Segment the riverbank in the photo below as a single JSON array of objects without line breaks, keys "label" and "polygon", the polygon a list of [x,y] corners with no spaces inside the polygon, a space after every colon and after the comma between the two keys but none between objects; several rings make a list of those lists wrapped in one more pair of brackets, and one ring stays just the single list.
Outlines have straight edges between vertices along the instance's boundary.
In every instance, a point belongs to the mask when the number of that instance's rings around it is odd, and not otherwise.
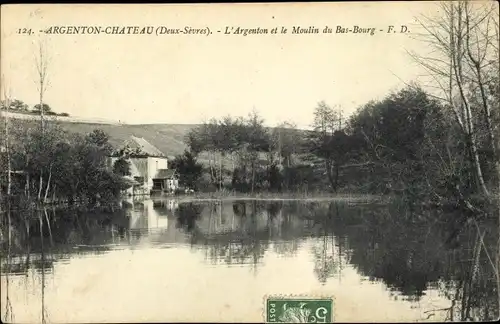
[{"label": "riverbank", "polygon": [[151,196],[152,200],[174,199],[180,203],[187,202],[225,201],[237,200],[242,201],[249,201],[253,200],[266,201],[299,201],[310,202],[333,201],[355,202],[359,203],[366,202],[377,202],[386,201],[386,198],[378,195],[354,194],[339,194],[317,193],[312,194],[300,193],[260,193],[250,194],[231,192],[216,192],[214,193],[197,193],[190,195],[164,196]]}]

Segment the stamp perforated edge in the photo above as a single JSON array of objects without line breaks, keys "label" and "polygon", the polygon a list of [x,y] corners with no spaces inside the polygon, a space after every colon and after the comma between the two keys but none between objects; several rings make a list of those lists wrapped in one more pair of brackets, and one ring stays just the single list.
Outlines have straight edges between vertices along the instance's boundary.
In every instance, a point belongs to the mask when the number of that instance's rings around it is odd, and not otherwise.
[{"label": "stamp perforated edge", "polygon": [[331,309],[332,317],[332,323],[335,322],[336,316],[335,309],[336,301],[335,296],[326,294],[310,295],[312,294],[267,294],[263,296],[263,308],[262,315],[263,323],[269,323],[267,320],[267,301],[270,299],[305,299],[316,300],[321,299],[323,300],[328,299],[332,301],[332,311]]}]

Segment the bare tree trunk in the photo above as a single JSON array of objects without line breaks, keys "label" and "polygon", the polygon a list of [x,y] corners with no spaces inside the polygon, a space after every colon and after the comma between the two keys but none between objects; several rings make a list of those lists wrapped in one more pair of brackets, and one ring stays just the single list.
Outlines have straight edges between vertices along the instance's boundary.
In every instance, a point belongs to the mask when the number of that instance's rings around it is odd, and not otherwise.
[{"label": "bare tree trunk", "polygon": [[41,199],[41,195],[43,184],[43,172],[42,170],[39,176],[39,182],[38,193],[37,198],[38,196],[38,201],[42,200]]},{"label": "bare tree trunk", "polygon": [[[441,12],[443,16],[438,18],[425,18],[426,23],[420,23],[427,33],[425,40],[433,49],[429,57],[425,57],[414,55],[418,62],[430,72],[434,82],[443,92],[444,96],[443,100],[451,107],[457,123],[463,133],[470,148],[470,156],[471,170],[479,190],[488,199],[492,198],[484,177],[478,145],[478,134],[474,127],[474,120],[484,119],[486,127],[484,134],[489,140],[494,157],[495,177],[500,179],[500,165],[498,161],[498,144],[493,131],[490,107],[488,103],[484,79],[485,71],[490,65],[489,60],[498,60],[498,49],[492,39],[492,25],[489,21],[497,19],[491,15],[496,11],[487,8],[487,4],[478,4],[469,1],[447,2],[441,5]],[[471,109],[474,97],[478,99],[479,105],[484,112],[484,118]],[[480,95],[469,89],[476,85]],[[493,55],[496,49],[497,55]]]},{"label": "bare tree trunk", "polygon": [[45,254],[43,240],[44,242],[43,235],[43,220],[41,215],[40,213],[39,218],[40,237],[41,239],[41,263],[42,267],[41,271],[42,281],[41,294],[42,292],[41,305],[41,312],[42,318],[41,320],[42,324],[46,324],[46,319],[45,298]]},{"label": "bare tree trunk", "polygon": [[[9,207],[10,202],[8,200],[7,210],[6,210],[8,222],[8,236],[7,261],[7,265],[9,268],[12,264],[12,254],[11,250],[12,244],[12,229],[11,214],[10,205]],[[6,299],[5,304],[6,302],[5,320],[13,322],[14,321],[12,309],[12,305],[10,300],[9,291],[9,286],[10,280],[9,275],[9,271],[6,271],[5,277],[6,281],[5,292]]]},{"label": "bare tree trunk", "polygon": [[43,104],[44,94],[46,90],[47,86],[47,76],[48,58],[46,55],[44,46],[40,42],[39,44],[38,53],[35,58],[35,64],[38,78],[37,83],[38,83],[39,99],[40,116],[42,133],[43,133],[45,124],[44,123],[44,108]]},{"label": "bare tree trunk", "polygon": [[475,174],[477,179],[479,188],[488,199],[490,196],[489,190],[487,189],[483,174],[482,169],[480,162],[478,150],[474,132],[473,129],[472,118],[470,108],[467,104],[466,109],[466,117],[468,125],[467,137],[470,144]]},{"label": "bare tree trunk", "polygon": [[221,154],[219,166],[219,190],[222,191],[223,176],[222,173],[222,161],[223,155]]},{"label": "bare tree trunk", "polygon": [[337,192],[337,187],[336,180],[334,177],[334,173],[333,175],[334,168],[331,161],[327,158],[326,160],[325,158],[325,167],[328,179],[332,188],[333,193],[334,192]]},{"label": "bare tree trunk", "polygon": [[210,170],[211,182],[214,183],[216,178],[215,175],[214,168],[212,163],[212,159],[216,160],[215,159],[212,151],[209,151],[209,166]]},{"label": "bare tree trunk", "polygon": [[235,159],[234,154],[235,153],[231,152],[231,158],[233,173],[236,167],[235,164]]},{"label": "bare tree trunk", "polygon": [[47,211],[45,207],[43,208],[46,222],[48,227],[49,233],[51,244],[52,246],[53,244],[53,239],[52,235],[50,222],[49,220]]},{"label": "bare tree trunk", "polygon": [[336,194],[338,190],[339,174],[339,164],[337,163],[335,163],[335,192]]},{"label": "bare tree trunk", "polygon": [[[467,52],[469,58],[472,63],[473,69],[477,78],[477,82],[480,92],[481,102],[484,113],[484,118],[490,143],[490,144],[495,162],[495,167],[500,187],[500,164],[499,162],[500,158],[498,154],[500,150],[498,141],[496,139],[492,124],[492,118],[490,105],[488,104],[488,100],[486,92],[482,68],[482,61],[485,57],[474,57],[470,43],[471,31],[470,19],[468,10],[465,11],[466,17],[467,32],[466,36]],[[499,42],[498,33],[496,38],[493,41]],[[498,56],[498,47],[496,53]],[[487,42],[484,46],[488,46]]]},{"label": "bare tree trunk", "polygon": [[7,161],[7,196],[10,197],[11,193],[12,180],[11,177],[12,172],[11,165],[10,145],[9,138],[9,133],[8,116],[6,116],[5,121],[6,134],[5,135],[5,142]]},{"label": "bare tree trunk", "polygon": [[42,90],[40,90],[39,99],[40,111],[40,115],[41,127],[43,133],[44,127],[44,121],[43,96],[43,87],[42,82],[40,82],[40,86]]},{"label": "bare tree trunk", "polygon": [[[484,180],[482,169],[480,163],[475,134],[473,126],[471,107],[464,88],[465,81],[464,80],[463,68],[465,63],[463,55],[464,49],[463,21],[464,9],[463,5],[459,4],[456,9],[457,11],[457,23],[456,27],[458,31],[458,35],[457,36],[453,30],[456,24],[451,24],[452,32],[452,63],[456,84],[458,88],[462,106],[465,112],[466,124],[466,135],[469,142],[470,143],[474,169],[479,188],[487,198],[490,195]],[[452,3],[452,18],[455,19],[454,12],[455,9]],[[465,14],[468,9],[465,7]]]},{"label": "bare tree trunk", "polygon": [[255,174],[255,161],[252,161],[251,165],[252,171],[251,169],[252,174],[251,185],[251,193],[253,196],[254,190]]},{"label": "bare tree trunk", "polygon": [[44,203],[46,202],[50,187],[51,178],[52,174],[52,164],[49,168],[49,175],[46,188],[44,197],[43,202]]},{"label": "bare tree trunk", "polygon": [[[9,200],[9,198],[11,194],[11,176],[12,170],[11,170],[10,151],[9,147],[7,146],[6,150],[7,150],[7,190],[7,196]],[[8,143],[8,141],[6,138],[6,142]],[[8,138],[8,135],[5,136]]]},{"label": "bare tree trunk", "polygon": [[31,192],[30,183],[31,183],[29,174],[27,171],[26,176],[26,182],[25,186],[26,186],[25,190],[27,198],[29,199],[30,197],[30,190]]},{"label": "bare tree trunk", "polygon": [[11,193],[11,183],[12,185],[11,175],[12,171],[11,166],[11,155],[10,148],[9,125],[9,118],[8,114],[11,103],[11,97],[10,90],[8,94],[5,87],[5,81],[2,76],[2,82],[4,85],[4,96],[6,109],[5,120],[5,146],[7,161],[7,196],[9,200]]},{"label": "bare tree trunk", "polygon": [[498,306],[500,311],[500,197],[497,197],[497,199],[498,205],[497,203],[498,211],[498,215],[499,219],[498,226],[497,230],[498,230],[497,234],[498,234],[497,244],[496,263],[496,282],[497,288]]}]

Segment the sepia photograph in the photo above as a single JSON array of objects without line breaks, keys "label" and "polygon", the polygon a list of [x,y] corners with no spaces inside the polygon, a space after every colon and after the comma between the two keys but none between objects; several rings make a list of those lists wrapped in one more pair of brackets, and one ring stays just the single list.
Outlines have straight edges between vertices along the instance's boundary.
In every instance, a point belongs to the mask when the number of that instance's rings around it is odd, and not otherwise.
[{"label": "sepia photograph", "polygon": [[1,6],[0,71],[0,317],[2,323],[94,323],[214,322],[225,323],[384,323],[498,321],[500,310],[500,107],[499,1],[489,0],[434,1],[144,4],[9,4]]}]

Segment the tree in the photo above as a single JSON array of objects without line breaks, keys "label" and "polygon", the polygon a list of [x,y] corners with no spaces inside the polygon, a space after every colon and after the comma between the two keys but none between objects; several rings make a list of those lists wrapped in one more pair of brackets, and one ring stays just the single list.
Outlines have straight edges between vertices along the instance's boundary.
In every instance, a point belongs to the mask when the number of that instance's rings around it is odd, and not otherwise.
[{"label": "tree", "polygon": [[[35,55],[35,66],[37,74],[37,78],[36,82],[39,94],[39,106],[41,131],[41,135],[43,135],[45,128],[44,115],[47,113],[43,110],[47,109],[44,105],[44,96],[48,83],[47,73],[48,67],[48,59],[45,46],[44,47],[40,41],[38,44],[38,51]],[[42,168],[39,174],[39,183],[38,200],[41,201],[41,197],[42,191],[44,173]],[[48,179],[49,181],[46,192],[48,192],[50,181],[52,174],[50,169],[49,177]]]},{"label": "tree", "polygon": [[[253,188],[255,183],[256,174],[260,153],[269,151],[269,137],[266,129],[263,125],[263,121],[255,112],[246,119],[240,118],[225,117],[221,120],[212,119],[190,131],[186,138],[187,143],[192,153],[197,154],[203,152],[207,152],[209,157],[209,171],[212,184],[217,184],[222,190],[224,169],[223,168],[223,159],[229,155],[233,164],[233,174],[236,169],[236,160],[238,160],[239,167],[239,171],[250,170],[251,187]],[[219,159],[217,168],[217,158]]]},{"label": "tree", "polygon": [[91,133],[87,134],[86,139],[88,142],[101,148],[107,152],[111,151],[111,146],[109,143],[109,135],[104,132],[103,130],[99,129],[94,129]]},{"label": "tree", "polygon": [[170,167],[178,172],[180,176],[180,182],[184,185],[189,188],[196,189],[198,181],[201,177],[203,168],[201,164],[197,162],[195,155],[189,151],[185,150],[183,154],[176,156],[174,160],[171,163]]},{"label": "tree", "polygon": [[212,119],[207,122],[205,122],[201,125],[190,131],[186,137],[187,142],[190,149],[193,154],[198,154],[202,152],[208,152],[208,161],[210,173],[210,178],[212,183],[215,184],[218,178],[216,174],[215,162],[215,153],[220,150],[220,143],[219,143],[221,132],[220,134],[218,120]]},{"label": "tree", "polygon": [[232,168],[233,174],[235,167],[235,153],[241,150],[244,131],[244,121],[240,118],[232,118],[231,116],[227,116],[218,122],[217,137],[217,141],[216,145],[220,154],[219,169],[219,188],[222,189],[223,181],[223,164],[222,162],[228,155],[232,163]]},{"label": "tree", "polygon": [[131,170],[130,172],[131,165],[129,161],[125,158],[123,157],[118,158],[113,165],[113,173],[123,176],[130,176],[131,174]]},{"label": "tree", "polygon": [[[141,147],[132,148],[129,144],[124,145],[124,146],[113,151],[111,146],[106,139],[106,144],[102,147],[106,146],[106,152],[107,152],[111,155],[121,157],[128,157],[126,158],[135,157],[139,157],[148,155],[141,149]],[[90,141],[95,143],[99,143],[104,139],[97,137],[96,139],[95,134],[88,137],[89,142]]]},{"label": "tree", "polygon": [[432,51],[426,56],[410,53],[414,59],[430,72],[434,84],[437,89],[437,97],[444,102],[453,116],[456,123],[466,144],[470,171],[475,175],[475,182],[480,192],[487,198],[491,197],[484,171],[484,158],[481,152],[481,138],[487,138],[487,144],[491,153],[495,171],[496,185],[496,190],[500,192],[500,164],[498,136],[499,131],[493,127],[498,121],[498,112],[494,112],[495,96],[498,96],[498,74],[499,70],[498,61],[499,53],[498,49],[499,35],[498,8],[494,3],[486,2],[457,1],[440,3],[439,17],[423,17],[419,22],[424,31],[421,40],[427,44]]},{"label": "tree", "polygon": [[[425,32],[422,39],[432,51],[426,56],[410,53],[414,59],[429,71],[438,91],[437,97],[443,101],[453,116],[454,123],[465,144],[467,167],[468,173],[474,175],[477,191],[488,200],[496,204],[500,233],[500,129],[496,125],[500,124],[499,99],[499,45],[500,40],[498,4],[494,2],[457,1],[440,3],[439,17],[424,17],[419,22]],[[496,274],[498,300],[500,304],[500,238],[497,245],[497,255],[496,264],[492,265]],[[463,194],[463,189],[457,185],[454,189],[460,202],[477,215],[476,210]],[[485,169],[489,163],[494,171],[489,177]],[[493,183],[493,191],[488,187],[488,182]],[[460,177],[456,177],[456,182],[461,181]],[[486,149],[481,150],[483,145]]]},{"label": "tree", "polygon": [[[34,105],[33,110],[42,114],[46,114],[45,115],[51,112],[53,112],[52,111],[51,107],[47,104],[43,103],[42,105],[38,104]],[[41,106],[42,108],[42,109],[40,108]]]},{"label": "tree", "polygon": [[2,100],[0,104],[0,108],[3,110],[9,109],[15,111],[27,111],[28,109],[28,105],[23,102],[23,101],[16,99],[8,101],[7,103],[7,100]]},{"label": "tree", "polygon": [[12,110],[23,111],[27,111],[28,109],[28,105],[23,102],[23,101],[16,99],[11,103]]},{"label": "tree", "polygon": [[243,161],[250,163],[251,177],[251,193],[253,194],[255,187],[255,182],[256,170],[259,165],[260,157],[260,153],[265,152],[269,152],[270,145],[269,136],[265,127],[264,126],[264,120],[260,117],[256,111],[254,111],[248,115],[246,122],[246,130],[243,134],[242,138],[245,144],[243,155]]},{"label": "tree", "polygon": [[25,183],[16,176],[12,183],[12,193],[28,201],[43,204],[49,202],[49,196],[52,202],[56,202],[61,199],[71,204],[77,201],[109,204],[113,202],[112,197],[117,197],[126,184],[120,175],[115,174],[109,170],[106,163],[110,145],[107,141],[107,136],[99,136],[97,141],[95,134],[106,135],[99,132],[82,135],[63,130],[58,123],[47,124],[43,129],[40,123],[29,120],[13,120],[9,122],[15,125],[9,129],[9,137],[12,169],[23,172],[25,176]]},{"label": "tree", "polygon": [[295,124],[290,122],[283,122],[273,129],[271,135],[271,143],[273,151],[277,152],[279,156],[279,163],[290,167],[292,163],[292,155],[299,153],[300,149],[302,145],[301,141],[301,137],[297,129]]},{"label": "tree", "polygon": [[[38,89],[39,95],[39,107],[44,108],[44,97],[46,90],[48,86],[48,68],[49,60],[48,56],[46,52],[46,47],[40,41],[38,44],[38,52],[35,56],[35,65],[38,79],[36,81]],[[44,127],[44,114],[46,113],[43,109],[39,109],[41,119],[42,131]]]},{"label": "tree", "polygon": [[323,161],[325,172],[328,178],[333,191],[337,193],[339,182],[339,171],[340,167],[347,159],[347,155],[349,151],[349,138],[342,130],[342,124],[340,110],[329,107],[325,102],[320,102],[316,108],[314,114],[313,132],[309,133],[307,145],[311,153]]},{"label": "tree", "polygon": [[442,113],[442,106],[435,100],[431,98],[421,89],[411,86],[390,95],[380,101],[372,101],[360,108],[358,112],[351,117],[347,130],[350,135],[351,146],[357,151],[353,156],[364,166],[369,166],[371,171],[364,181],[376,184],[385,184],[382,188],[371,188],[375,191],[385,190],[390,187],[393,192],[401,193],[424,194],[423,185],[428,193],[435,194],[439,186],[438,181],[446,182],[451,178],[453,169],[449,169],[442,165],[450,148],[448,141],[449,130]]},{"label": "tree", "polygon": [[199,126],[190,130],[186,136],[185,137],[185,141],[190,150],[192,154],[196,155],[204,151],[205,149],[205,144],[203,140],[202,128],[203,127]]},{"label": "tree", "polygon": [[[6,153],[1,155],[3,161],[3,156],[7,157],[5,163],[1,163],[2,165],[2,169],[4,169],[3,165],[6,164],[6,180],[7,184],[6,185],[6,193],[8,197],[11,195],[12,178],[11,177],[11,151],[10,153],[11,148],[9,128],[9,120],[8,116],[5,116],[4,131],[4,138],[5,140],[3,144],[3,151]],[[2,101],[2,107],[4,104],[7,110],[11,107],[10,93],[7,93],[5,86],[5,81],[2,75],[3,95],[4,99]],[[0,194],[1,192],[1,186],[0,188]]]},{"label": "tree", "polygon": [[268,171],[269,185],[271,191],[280,191],[282,187],[282,177],[280,173],[280,171],[277,165],[273,163],[274,164],[271,164]]}]

